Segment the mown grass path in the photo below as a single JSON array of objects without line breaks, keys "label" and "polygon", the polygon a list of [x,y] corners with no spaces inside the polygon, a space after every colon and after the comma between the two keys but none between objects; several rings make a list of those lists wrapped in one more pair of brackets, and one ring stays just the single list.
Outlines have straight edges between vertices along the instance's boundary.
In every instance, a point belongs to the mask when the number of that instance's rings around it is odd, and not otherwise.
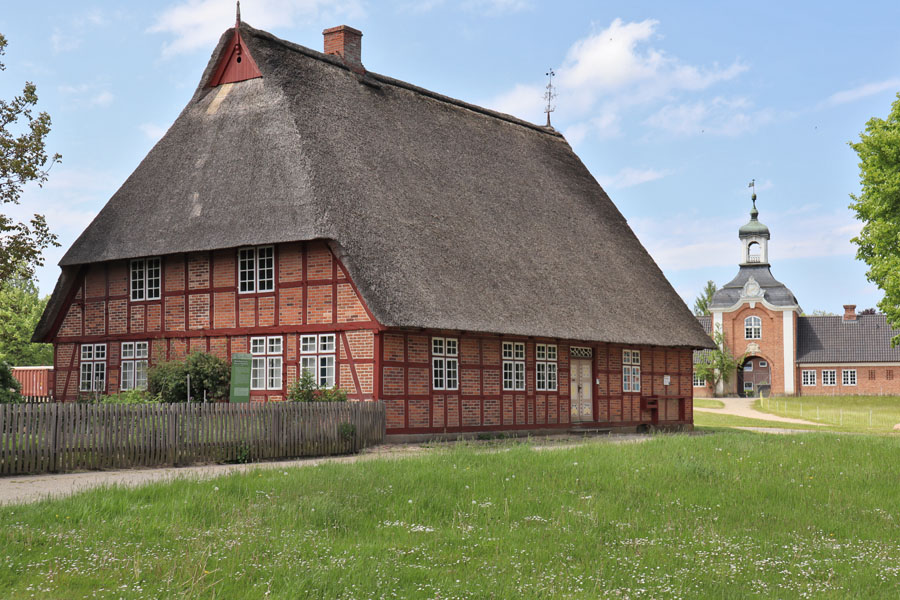
[{"label": "mown grass path", "polygon": [[896,597],[900,586],[900,459],[900,440],[891,437],[826,435],[770,436],[739,432],[722,432],[701,436],[658,436],[642,444],[592,445],[539,453],[527,445],[506,443],[486,451],[465,446],[412,458],[240,474],[212,480],[154,484],[136,489],[98,489],[66,499],[0,508],[0,598],[264,598],[587,598]]}]

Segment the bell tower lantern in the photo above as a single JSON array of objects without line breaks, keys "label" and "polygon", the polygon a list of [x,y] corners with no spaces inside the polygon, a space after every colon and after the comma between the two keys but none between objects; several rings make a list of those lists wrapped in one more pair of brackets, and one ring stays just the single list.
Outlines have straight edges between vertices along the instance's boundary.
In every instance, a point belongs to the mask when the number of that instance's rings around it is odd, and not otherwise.
[{"label": "bell tower lantern", "polygon": [[762,264],[760,265],[768,265],[768,243],[770,236],[768,227],[758,221],[758,211],[755,205],[756,198],[754,181],[749,186],[754,189],[751,197],[753,206],[750,212],[750,221],[739,229],[739,238],[742,243],[742,255],[741,266]]}]

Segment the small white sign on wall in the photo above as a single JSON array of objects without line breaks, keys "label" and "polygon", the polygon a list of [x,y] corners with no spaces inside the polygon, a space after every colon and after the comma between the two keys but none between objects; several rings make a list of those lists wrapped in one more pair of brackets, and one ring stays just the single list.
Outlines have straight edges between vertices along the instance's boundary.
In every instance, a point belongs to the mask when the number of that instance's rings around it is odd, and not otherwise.
[{"label": "small white sign on wall", "polygon": [[664,385],[666,386],[670,385],[671,381],[671,379],[670,375],[664,375],[663,382]]}]

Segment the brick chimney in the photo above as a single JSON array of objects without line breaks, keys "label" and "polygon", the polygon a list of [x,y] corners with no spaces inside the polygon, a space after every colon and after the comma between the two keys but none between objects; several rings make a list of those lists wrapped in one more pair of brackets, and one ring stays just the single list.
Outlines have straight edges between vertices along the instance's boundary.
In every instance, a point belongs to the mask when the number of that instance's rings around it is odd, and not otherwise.
[{"label": "brick chimney", "polygon": [[355,72],[361,74],[366,73],[361,61],[361,42],[362,32],[346,25],[342,25],[323,30],[324,42],[324,54],[340,56],[348,67]]},{"label": "brick chimney", "polygon": [[857,321],[856,305],[843,305],[844,310],[843,321]]}]

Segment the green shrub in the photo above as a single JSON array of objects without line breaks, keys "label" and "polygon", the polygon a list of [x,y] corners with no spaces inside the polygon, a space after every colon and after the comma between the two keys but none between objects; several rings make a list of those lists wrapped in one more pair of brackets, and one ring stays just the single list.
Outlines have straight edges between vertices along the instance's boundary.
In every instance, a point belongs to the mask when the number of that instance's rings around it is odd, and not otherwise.
[{"label": "green shrub", "polygon": [[102,396],[100,402],[103,404],[115,404],[128,405],[152,403],[158,401],[146,391],[142,390],[128,390],[122,391],[116,394]]},{"label": "green shrub", "polygon": [[216,356],[205,353],[192,353],[183,361],[169,361],[152,367],[148,374],[148,390],[151,395],[157,397],[160,402],[175,403],[187,401],[187,376],[190,375],[191,401],[200,402],[204,401],[204,390],[206,394],[206,400],[212,402],[224,401],[228,399],[231,373],[229,364]]},{"label": "green shrub", "polygon": [[0,404],[9,403],[19,403],[24,402],[24,398],[20,395],[21,387],[19,382],[14,378],[11,366],[4,361],[0,361]]},{"label": "green shrub", "polygon": [[309,371],[304,371],[299,380],[290,386],[288,393],[288,400],[296,402],[343,402],[347,400],[347,395],[345,391],[335,387],[329,388],[318,385],[313,375]]}]

